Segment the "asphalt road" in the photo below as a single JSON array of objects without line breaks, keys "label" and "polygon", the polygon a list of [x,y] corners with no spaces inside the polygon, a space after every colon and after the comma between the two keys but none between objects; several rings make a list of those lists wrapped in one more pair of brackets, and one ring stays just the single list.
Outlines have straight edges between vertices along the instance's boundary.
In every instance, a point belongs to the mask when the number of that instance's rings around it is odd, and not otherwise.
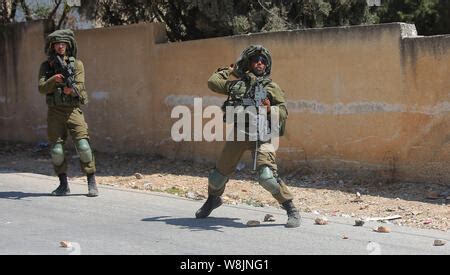
[{"label": "asphalt road", "polygon": [[[210,218],[202,220],[194,219],[194,213],[204,202],[185,199],[161,193],[136,191],[100,186],[100,196],[96,198],[86,197],[87,185],[80,182],[71,183],[72,195],[65,197],[53,197],[48,195],[57,185],[57,178],[34,174],[18,173],[10,171],[0,171],[0,254],[163,254],[202,255],[215,254],[236,255],[313,254],[450,254],[450,236],[449,232],[420,230],[390,225],[392,233],[381,233],[373,232],[373,228],[381,224],[375,222],[367,223],[362,227],[353,226],[354,220],[350,218],[332,217],[328,225],[314,225],[315,214],[302,214],[303,218],[302,227],[290,229],[284,227],[286,216],[284,210],[268,207],[253,207],[245,205],[231,206],[224,205],[213,212]],[[266,214],[273,214],[276,222],[263,222],[257,227],[246,227],[247,220],[262,220]],[[449,242],[443,246],[433,246],[434,239],[441,239]],[[67,248],[60,247],[60,241],[70,241],[72,246]]]}]

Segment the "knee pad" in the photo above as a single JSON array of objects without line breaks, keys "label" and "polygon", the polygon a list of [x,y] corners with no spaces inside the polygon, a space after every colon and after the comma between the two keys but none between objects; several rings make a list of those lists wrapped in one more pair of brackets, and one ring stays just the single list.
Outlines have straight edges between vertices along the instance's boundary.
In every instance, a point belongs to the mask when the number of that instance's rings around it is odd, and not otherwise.
[{"label": "knee pad", "polygon": [[86,163],[88,163],[92,161],[93,159],[93,157],[92,152],[89,143],[90,142],[86,139],[81,139],[76,142],[76,146],[78,153],[80,157],[81,162]]},{"label": "knee pad", "polygon": [[210,172],[208,179],[209,186],[213,189],[216,190],[221,190],[225,185],[228,181],[228,177],[225,176],[221,174],[215,169],[214,170]]},{"label": "knee pad", "polygon": [[59,166],[63,164],[64,160],[64,149],[62,144],[61,143],[57,143],[52,147],[51,152],[52,163],[56,166]]},{"label": "knee pad", "polygon": [[261,186],[272,194],[272,195],[277,194],[281,192],[281,189],[279,184],[277,180],[274,176],[272,171],[269,167],[265,166],[259,170],[259,174],[258,181]]}]

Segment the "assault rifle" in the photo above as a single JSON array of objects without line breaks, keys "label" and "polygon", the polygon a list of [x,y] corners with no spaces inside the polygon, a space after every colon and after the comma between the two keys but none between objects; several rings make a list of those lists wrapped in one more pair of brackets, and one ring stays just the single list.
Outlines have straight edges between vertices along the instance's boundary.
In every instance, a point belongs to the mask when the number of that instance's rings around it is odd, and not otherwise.
[{"label": "assault rifle", "polygon": [[72,88],[72,89],[76,95],[76,97],[81,98],[81,97],[78,90],[75,85],[75,74],[71,66],[66,65],[62,58],[58,55],[57,54],[55,59],[54,57],[54,62],[55,70],[56,72],[61,74],[64,76],[64,80],[67,87]]},{"label": "assault rifle", "polygon": [[[263,102],[267,97],[267,91],[263,87],[259,80],[254,85],[250,98],[243,98],[243,106],[254,106],[256,110],[256,118],[253,123],[257,124],[255,126],[253,129],[256,129],[256,139],[254,159],[253,168],[256,171],[257,154],[260,138],[262,131],[267,131],[267,117],[265,117],[260,115],[260,107],[263,106]],[[249,128],[252,129],[252,127]]]}]

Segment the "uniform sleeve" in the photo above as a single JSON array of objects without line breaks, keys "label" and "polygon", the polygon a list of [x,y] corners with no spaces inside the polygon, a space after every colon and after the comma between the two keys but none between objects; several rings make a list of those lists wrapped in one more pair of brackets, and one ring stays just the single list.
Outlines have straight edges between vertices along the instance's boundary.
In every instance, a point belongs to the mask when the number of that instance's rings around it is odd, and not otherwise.
[{"label": "uniform sleeve", "polygon": [[48,94],[52,93],[56,90],[57,86],[57,84],[55,80],[55,76],[51,76],[48,80],[46,74],[49,68],[48,69],[48,64],[49,63],[45,62],[41,64],[39,72],[39,81],[38,88],[40,93],[43,94]]},{"label": "uniform sleeve", "polygon": [[82,104],[86,104],[88,102],[88,98],[87,93],[85,87],[85,72],[83,63],[79,60],[76,60],[75,65],[75,73],[74,78],[75,82],[74,84],[77,90],[80,95],[80,101]]},{"label": "uniform sleeve", "polygon": [[208,88],[217,93],[228,95],[229,79],[231,72],[232,71],[228,68],[221,68],[223,69],[219,69],[214,73],[212,75],[208,81]]},{"label": "uniform sleeve", "polygon": [[280,136],[284,135],[285,131],[286,121],[288,117],[287,103],[285,97],[285,93],[276,83],[272,82],[266,86],[267,91],[269,95],[270,103],[271,101],[271,106],[278,106],[279,110]]},{"label": "uniform sleeve", "polygon": [[288,115],[287,105],[284,92],[276,83],[272,82],[266,87],[266,88],[269,94],[269,98],[272,106],[277,106],[279,107],[280,117],[280,121],[284,121],[287,119]]}]

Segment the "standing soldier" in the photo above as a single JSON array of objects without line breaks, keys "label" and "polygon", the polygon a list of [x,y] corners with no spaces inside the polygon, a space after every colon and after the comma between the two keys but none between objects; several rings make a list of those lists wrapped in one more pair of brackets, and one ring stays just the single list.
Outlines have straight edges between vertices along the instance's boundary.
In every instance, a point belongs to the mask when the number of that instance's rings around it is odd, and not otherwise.
[{"label": "standing soldier", "polygon": [[[282,206],[287,211],[288,219],[286,227],[292,228],[300,226],[300,215],[293,203],[293,196],[278,175],[275,159],[275,149],[271,143],[247,140],[243,141],[227,141],[213,171],[209,174],[208,183],[208,199],[196,213],[196,218],[207,218],[213,210],[222,204],[221,196],[224,192],[226,183],[235,170],[237,164],[245,151],[250,149],[256,157],[256,167],[258,171],[258,183],[271,194]],[[208,86],[211,90],[229,96],[223,106],[246,106],[245,102],[255,101],[255,97],[249,98],[256,93],[254,89],[264,89],[267,96],[262,103],[270,113],[270,106],[278,107],[279,119],[279,135],[283,135],[286,121],[288,114],[284,94],[280,87],[269,78],[272,63],[270,54],[263,46],[255,45],[245,49],[234,66],[228,68],[220,69],[211,76],[208,82]],[[239,128],[235,120],[235,129]]]},{"label": "standing soldier", "polygon": [[69,132],[74,143],[80,159],[81,170],[87,175],[88,187],[88,196],[93,197],[98,196],[98,192],[95,179],[95,162],[93,153],[90,144],[88,132],[88,127],[85,121],[83,113],[80,107],[88,102],[87,95],[85,88],[85,75],[83,63],[76,58],[77,54],[77,45],[75,40],[74,33],[70,30],[58,30],[48,35],[45,49],[48,59],[41,64],[39,75],[39,92],[46,95],[46,102],[48,106],[48,113],[47,117],[48,127],[48,138],[51,145],[51,156],[55,173],[58,175],[60,184],[52,193],[52,195],[61,196],[70,194],[70,190],[67,179],[67,162],[64,152],[64,146]]}]

